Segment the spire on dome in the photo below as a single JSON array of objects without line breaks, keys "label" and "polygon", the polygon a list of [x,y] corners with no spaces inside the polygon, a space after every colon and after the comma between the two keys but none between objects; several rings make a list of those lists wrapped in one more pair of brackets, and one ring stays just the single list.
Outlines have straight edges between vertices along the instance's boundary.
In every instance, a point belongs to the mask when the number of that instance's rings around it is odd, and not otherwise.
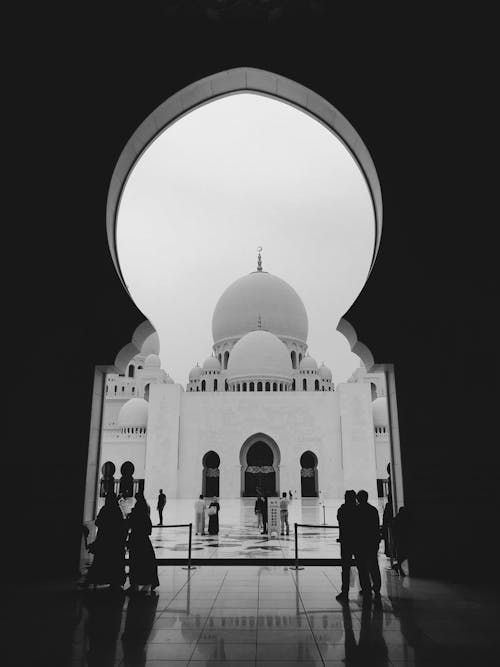
[{"label": "spire on dome", "polygon": [[257,328],[260,329],[262,328],[262,322],[261,318],[260,313],[258,315]]},{"label": "spire on dome", "polygon": [[258,249],[258,254],[257,271],[262,271],[262,260],[261,251],[263,250],[262,246],[258,246],[257,251]]}]

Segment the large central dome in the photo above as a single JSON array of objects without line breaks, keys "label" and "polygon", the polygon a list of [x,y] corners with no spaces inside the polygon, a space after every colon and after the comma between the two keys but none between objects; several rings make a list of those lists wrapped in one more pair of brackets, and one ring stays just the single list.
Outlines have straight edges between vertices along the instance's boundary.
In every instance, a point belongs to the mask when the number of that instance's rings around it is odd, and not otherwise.
[{"label": "large central dome", "polygon": [[307,340],[308,328],[308,320],[305,308],[296,291],[285,281],[265,271],[255,271],[237,280],[228,287],[218,301],[213,314],[212,327],[214,344],[226,339],[239,338],[256,329],[259,316],[263,328],[281,338],[296,339],[305,344]]}]

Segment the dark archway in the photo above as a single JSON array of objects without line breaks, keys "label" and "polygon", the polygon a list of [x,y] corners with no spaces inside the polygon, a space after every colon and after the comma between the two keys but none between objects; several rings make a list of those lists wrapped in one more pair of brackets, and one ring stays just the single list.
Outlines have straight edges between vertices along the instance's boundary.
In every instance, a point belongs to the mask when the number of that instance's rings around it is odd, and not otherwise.
[{"label": "dark archway", "polygon": [[202,491],[203,495],[208,497],[219,496],[220,488],[220,472],[219,468],[220,464],[220,456],[214,451],[209,451],[204,456],[202,462],[203,466],[202,483]]},{"label": "dark archway", "polygon": [[279,449],[275,441],[267,435],[262,433],[251,436],[244,444],[240,452],[240,459],[242,476],[241,481],[241,495],[245,497],[254,497],[261,493],[270,496],[275,496],[279,494],[279,474],[280,454]]},{"label": "dark archway", "polygon": [[318,472],[317,468],[318,464],[318,460],[315,454],[310,451],[305,451],[300,458],[301,472],[301,493],[302,497],[318,497],[319,493],[318,484]]}]

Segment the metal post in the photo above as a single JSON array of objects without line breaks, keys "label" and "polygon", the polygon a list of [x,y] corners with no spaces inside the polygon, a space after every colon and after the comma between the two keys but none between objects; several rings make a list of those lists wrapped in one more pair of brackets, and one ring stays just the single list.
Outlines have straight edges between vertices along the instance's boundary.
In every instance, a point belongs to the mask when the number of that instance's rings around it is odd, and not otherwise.
[{"label": "metal post", "polygon": [[290,570],[291,569],[296,570],[303,570],[304,568],[299,566],[298,559],[298,535],[297,528],[298,524],[296,523],[294,524],[295,546],[295,566],[291,566]]},{"label": "metal post", "polygon": [[189,535],[188,556],[188,566],[186,567],[181,568],[184,569],[188,569],[186,570],[196,569],[196,566],[192,566],[191,563],[191,559],[192,539],[192,523],[189,523]]},{"label": "metal post", "polygon": [[323,525],[326,525],[325,510],[325,505],[323,501]]}]

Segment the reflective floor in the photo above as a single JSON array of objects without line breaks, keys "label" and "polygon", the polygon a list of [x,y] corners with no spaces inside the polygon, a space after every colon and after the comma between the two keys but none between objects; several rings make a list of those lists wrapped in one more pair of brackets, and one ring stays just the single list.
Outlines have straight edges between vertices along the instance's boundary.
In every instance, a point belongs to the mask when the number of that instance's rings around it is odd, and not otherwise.
[{"label": "reflective floor", "polygon": [[77,592],[73,584],[58,584],[18,593],[10,606],[9,617],[16,627],[7,637],[6,646],[12,648],[12,654],[3,665],[85,666],[162,667],[235,665],[239,667],[258,665],[391,665],[403,667],[484,666],[498,664],[500,603],[494,595],[477,589],[399,577],[383,567],[382,603],[362,604],[357,579],[353,577],[349,604],[342,605],[334,599],[340,588],[340,567],[309,567],[297,572],[282,566],[210,566],[189,572],[179,567],[165,566],[160,568],[160,587],[157,596],[150,597],[140,594],[133,596],[105,591]]},{"label": "reflective floor", "polygon": [[[192,558],[260,558],[277,559],[294,557],[294,522],[320,526],[324,523],[331,525],[337,525],[336,515],[342,499],[331,499],[323,501],[317,498],[294,498],[289,505],[289,516],[290,536],[262,536],[254,512],[255,499],[249,498],[220,500],[220,530],[218,536],[196,535],[193,524]],[[299,554],[305,558],[339,558],[338,529],[319,528],[299,528]],[[151,537],[157,558],[177,558],[186,556],[188,548],[188,528],[155,527]],[[194,499],[168,499],[163,519],[164,524],[180,524],[194,522]],[[158,523],[158,515],[155,509],[155,498],[149,498],[153,523]]]}]

